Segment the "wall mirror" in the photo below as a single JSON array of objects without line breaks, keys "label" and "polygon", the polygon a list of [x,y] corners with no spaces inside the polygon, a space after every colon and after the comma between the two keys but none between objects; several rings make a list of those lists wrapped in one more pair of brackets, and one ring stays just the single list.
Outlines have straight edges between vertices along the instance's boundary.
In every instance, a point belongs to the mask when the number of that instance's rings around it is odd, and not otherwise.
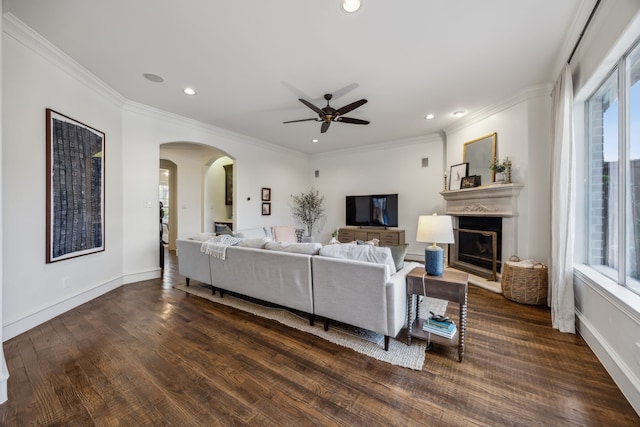
[{"label": "wall mirror", "polygon": [[489,184],[494,182],[495,176],[494,171],[490,169],[491,162],[496,156],[497,133],[493,133],[464,143],[463,156],[463,161],[469,164],[468,176],[477,175],[481,177],[481,185]]}]

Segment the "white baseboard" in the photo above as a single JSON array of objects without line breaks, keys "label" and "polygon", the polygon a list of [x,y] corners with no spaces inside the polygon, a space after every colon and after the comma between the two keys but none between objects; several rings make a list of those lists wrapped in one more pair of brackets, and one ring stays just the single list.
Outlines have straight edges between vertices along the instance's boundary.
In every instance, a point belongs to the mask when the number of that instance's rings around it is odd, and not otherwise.
[{"label": "white baseboard", "polygon": [[21,318],[3,326],[3,341],[8,340],[37,326],[61,314],[104,294],[123,285],[123,281],[122,277],[118,277],[60,301],[56,302],[52,305],[38,310]]},{"label": "white baseboard", "polygon": [[8,370],[5,359],[3,354],[2,357],[2,365],[0,371],[0,405],[8,400],[8,395],[7,386],[9,375]]},{"label": "white baseboard", "polygon": [[126,284],[138,282],[148,280],[159,278],[161,277],[162,270],[159,268],[153,268],[153,269],[145,271],[134,273],[129,274],[125,274],[123,278],[123,283]]},{"label": "white baseboard", "polygon": [[617,354],[613,348],[609,345],[604,337],[591,324],[580,312],[576,312],[576,327],[577,331],[583,338],[590,348],[598,358],[602,364],[639,416],[640,416],[640,380],[636,377],[632,371]]}]

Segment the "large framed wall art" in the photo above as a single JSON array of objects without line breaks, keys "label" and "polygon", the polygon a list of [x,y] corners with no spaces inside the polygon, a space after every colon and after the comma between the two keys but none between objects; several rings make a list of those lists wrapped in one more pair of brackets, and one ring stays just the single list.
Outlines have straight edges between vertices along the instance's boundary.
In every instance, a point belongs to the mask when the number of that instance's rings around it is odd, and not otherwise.
[{"label": "large framed wall art", "polygon": [[105,227],[104,223],[105,203],[105,134],[93,128],[50,109],[46,109],[46,202],[47,206],[46,219],[46,262],[50,263],[105,250]]}]

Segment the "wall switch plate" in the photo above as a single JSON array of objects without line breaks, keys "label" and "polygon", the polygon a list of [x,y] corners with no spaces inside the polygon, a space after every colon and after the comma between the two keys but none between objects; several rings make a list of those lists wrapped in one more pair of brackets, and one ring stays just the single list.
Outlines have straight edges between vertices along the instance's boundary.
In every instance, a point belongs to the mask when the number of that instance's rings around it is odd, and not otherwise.
[{"label": "wall switch plate", "polygon": [[153,206],[151,201],[144,201],[143,203],[143,207],[146,208],[152,208]]}]

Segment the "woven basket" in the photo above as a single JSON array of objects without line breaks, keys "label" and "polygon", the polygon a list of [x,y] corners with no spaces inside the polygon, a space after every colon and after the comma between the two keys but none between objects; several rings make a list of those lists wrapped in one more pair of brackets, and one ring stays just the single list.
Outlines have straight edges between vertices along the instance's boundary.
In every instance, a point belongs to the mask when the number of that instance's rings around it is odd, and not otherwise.
[{"label": "woven basket", "polygon": [[517,256],[511,256],[504,266],[502,273],[501,284],[503,295],[508,299],[519,303],[535,305],[539,305],[546,304],[548,292],[548,270],[547,266],[540,262],[523,265]]}]

